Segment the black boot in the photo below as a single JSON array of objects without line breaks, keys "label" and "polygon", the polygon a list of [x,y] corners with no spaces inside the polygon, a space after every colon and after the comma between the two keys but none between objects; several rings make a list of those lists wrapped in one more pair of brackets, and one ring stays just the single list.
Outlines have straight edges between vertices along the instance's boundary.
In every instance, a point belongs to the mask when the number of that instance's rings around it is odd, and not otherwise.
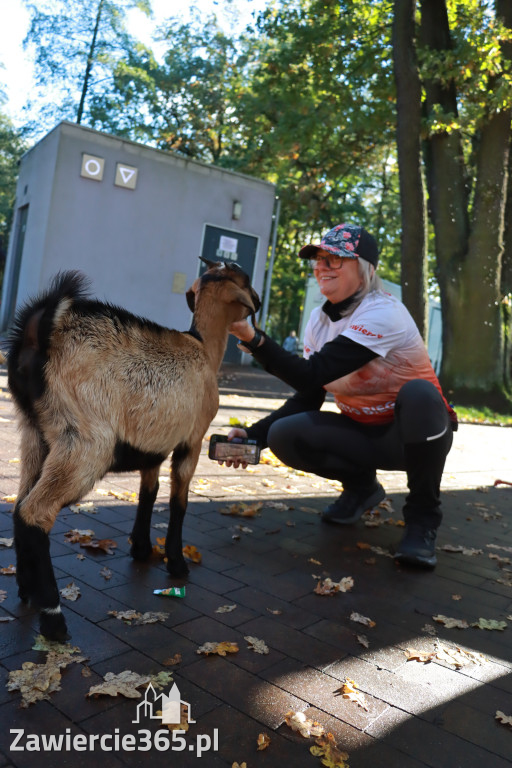
[{"label": "black boot", "polygon": [[323,522],[344,525],[348,525],[357,522],[362,516],[365,511],[374,507],[384,500],[386,494],[382,485],[375,479],[373,485],[361,488],[355,489],[346,488],[342,493],[339,498],[325,509],[321,518]]},{"label": "black boot", "polygon": [[437,562],[435,545],[436,541],[437,529],[428,527],[420,524],[411,523],[406,525],[405,533],[395,553],[394,558],[397,562],[420,566],[430,568],[434,568]]}]

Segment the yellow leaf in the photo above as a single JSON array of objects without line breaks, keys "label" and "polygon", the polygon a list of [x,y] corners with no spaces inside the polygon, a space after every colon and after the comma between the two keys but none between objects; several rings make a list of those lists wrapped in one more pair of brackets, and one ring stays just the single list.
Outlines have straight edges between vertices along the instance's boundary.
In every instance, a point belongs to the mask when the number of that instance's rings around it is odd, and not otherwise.
[{"label": "yellow leaf", "polygon": [[292,730],[297,732],[305,738],[308,738],[312,736],[320,736],[324,734],[324,727],[318,722],[309,720],[304,713],[290,710],[285,715],[285,722]]},{"label": "yellow leaf", "polygon": [[206,655],[215,654],[222,656],[226,656],[227,653],[235,653],[239,651],[238,644],[225,641],[220,643],[212,642],[208,642],[202,645],[195,653]]},{"label": "yellow leaf", "polygon": [[376,627],[376,622],[367,617],[363,616],[357,612],[353,612],[350,616],[350,620],[355,622],[360,623],[371,628]]},{"label": "yellow leaf", "polygon": [[196,563],[200,563],[202,559],[202,555],[197,549],[194,545],[186,545],[183,549],[183,555],[192,561],[192,562]]},{"label": "yellow leaf", "polygon": [[436,651],[428,652],[424,652],[418,651],[414,649],[409,648],[406,650],[407,660],[410,661],[416,661],[424,663],[428,663],[432,661],[436,656]]},{"label": "yellow leaf", "polygon": [[339,750],[332,734],[329,733],[316,740],[316,746],[310,747],[310,753],[317,757],[322,757],[322,764],[328,768],[348,768],[346,761],[349,757],[348,754]]},{"label": "yellow leaf", "polygon": [[355,702],[366,711],[369,711],[363,695],[358,689],[358,685],[351,679],[347,678],[344,683],[335,693],[341,693],[343,697]]},{"label": "yellow leaf", "polygon": [[257,751],[261,751],[267,748],[270,744],[270,737],[265,733],[261,733],[258,735],[257,742]]}]

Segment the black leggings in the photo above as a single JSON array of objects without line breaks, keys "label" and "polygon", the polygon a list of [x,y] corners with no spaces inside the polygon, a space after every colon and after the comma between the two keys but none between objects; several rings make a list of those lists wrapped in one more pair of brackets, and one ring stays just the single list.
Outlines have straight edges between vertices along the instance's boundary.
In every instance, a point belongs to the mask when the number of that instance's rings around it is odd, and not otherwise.
[{"label": "black leggings", "polygon": [[310,411],[282,418],[272,424],[268,436],[269,448],[288,466],[342,482],[345,488],[362,492],[376,482],[376,469],[407,471],[409,492],[403,512],[406,523],[413,522],[437,528],[441,521],[440,496],[440,484],[446,458],[452,444],[452,428],[444,401],[434,384],[417,378],[408,382],[401,389],[396,400],[394,421],[384,425],[363,424],[341,414],[323,411]]}]

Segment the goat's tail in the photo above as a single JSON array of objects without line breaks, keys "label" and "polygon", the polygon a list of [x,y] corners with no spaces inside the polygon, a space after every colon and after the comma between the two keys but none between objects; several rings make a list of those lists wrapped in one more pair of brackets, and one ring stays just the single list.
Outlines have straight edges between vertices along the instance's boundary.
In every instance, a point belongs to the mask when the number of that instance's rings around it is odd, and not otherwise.
[{"label": "goat's tail", "polygon": [[7,349],[8,379],[10,389],[19,407],[29,415],[32,411],[32,404],[44,391],[44,366],[46,362],[50,337],[57,317],[73,302],[87,297],[89,281],[83,274],[77,271],[67,271],[57,273],[47,290],[29,301],[18,310],[9,333]]}]

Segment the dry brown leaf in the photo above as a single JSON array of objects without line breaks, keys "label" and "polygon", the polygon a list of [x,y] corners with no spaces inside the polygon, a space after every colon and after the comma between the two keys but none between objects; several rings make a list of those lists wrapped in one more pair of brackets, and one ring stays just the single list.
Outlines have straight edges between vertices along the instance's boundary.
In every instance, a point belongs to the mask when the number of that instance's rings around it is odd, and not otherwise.
[{"label": "dry brown leaf", "polygon": [[72,652],[62,653],[50,651],[44,664],[38,664],[31,662],[23,662],[21,670],[10,671],[6,686],[9,691],[19,690],[22,698],[20,707],[25,708],[32,704],[43,699],[48,699],[50,694],[60,689],[61,674],[60,670],[70,664],[85,661],[85,656],[74,656]]},{"label": "dry brown leaf", "polygon": [[438,614],[440,615],[432,616],[433,620],[444,625],[447,628],[454,628],[465,629],[469,628],[469,623],[465,620],[451,618]]},{"label": "dry brown leaf", "polygon": [[253,651],[260,654],[265,655],[269,653],[269,649],[265,642],[262,640],[252,636],[244,636],[244,638],[249,644],[248,648]]},{"label": "dry brown leaf", "polygon": [[304,713],[290,710],[285,715],[285,722],[292,730],[297,732],[305,738],[322,736],[324,733],[324,727],[318,722],[309,720]]},{"label": "dry brown leaf", "polygon": [[95,540],[96,539],[86,542],[80,543],[80,546],[85,548],[98,549],[110,555],[114,554],[114,548],[117,548],[117,542],[111,539],[107,539]]},{"label": "dry brown leaf", "polygon": [[459,669],[470,664],[475,664],[482,665],[489,661],[483,654],[471,651],[466,651],[458,647],[452,648],[439,643],[436,650],[435,658],[441,661],[444,661],[454,666]]},{"label": "dry brown leaf", "polygon": [[462,598],[462,596],[458,594],[454,594],[451,596],[452,600],[456,601],[460,601]]},{"label": "dry brown leaf", "polygon": [[360,623],[371,628],[376,627],[376,622],[367,617],[363,616],[356,612],[352,612],[350,616],[350,620],[357,623]]},{"label": "dry brown leaf", "polygon": [[238,605],[235,604],[231,605],[224,605],[217,608],[215,612],[218,613],[229,613],[236,609]]},{"label": "dry brown leaf", "polygon": [[169,614],[164,612],[149,612],[141,613],[131,609],[124,611],[109,611],[108,614],[131,625],[143,625],[156,623],[160,621],[164,621],[168,618]]},{"label": "dry brown leaf", "polygon": [[183,549],[183,555],[188,559],[195,563],[201,563],[202,559],[202,555],[197,549],[194,545],[186,545]]},{"label": "dry brown leaf", "polygon": [[318,582],[314,590],[315,593],[321,595],[333,595],[338,592],[346,592],[351,590],[354,585],[354,581],[352,577],[347,577],[343,578],[338,582],[334,582],[328,577],[324,580]]},{"label": "dry brown leaf", "polygon": [[348,678],[347,677],[342,686],[334,692],[336,693],[340,693],[343,697],[355,702],[366,711],[369,711],[364,696],[361,691],[358,690],[358,686],[355,681]]},{"label": "dry brown leaf", "polygon": [[261,733],[258,735],[257,742],[257,751],[261,751],[267,749],[270,744],[271,741],[269,736],[265,733]]},{"label": "dry brown leaf", "polygon": [[280,609],[272,609],[267,607],[267,609],[266,610],[273,615],[282,615],[283,611]]},{"label": "dry brown leaf", "polygon": [[340,751],[336,744],[333,734],[329,733],[316,740],[316,746],[309,747],[312,755],[322,758],[322,765],[328,768],[348,768],[347,762],[349,755],[345,752]]},{"label": "dry brown leaf", "polygon": [[90,529],[72,529],[64,534],[64,539],[70,543],[81,543],[87,541],[91,541],[94,536],[94,531]]},{"label": "dry brown leaf", "polygon": [[0,574],[7,575],[12,575],[16,574],[16,566],[14,565],[8,565],[10,566],[0,568]]},{"label": "dry brown leaf", "polygon": [[365,542],[357,542],[356,547],[362,550],[371,549],[371,545],[369,543]]},{"label": "dry brown leaf", "polygon": [[119,674],[108,672],[104,677],[104,682],[91,687],[89,691],[86,695],[88,697],[106,695],[113,697],[120,695],[134,699],[143,696],[137,689],[145,685],[151,681],[151,675],[142,676],[137,673],[127,670]]},{"label": "dry brown leaf", "polygon": [[441,550],[454,553],[460,553],[467,556],[473,556],[483,554],[483,550],[465,547],[461,545],[453,545],[447,544],[440,547]]},{"label": "dry brown leaf", "polygon": [[107,581],[111,579],[113,574],[111,570],[105,566],[100,571],[100,575]]},{"label": "dry brown leaf", "polygon": [[63,598],[72,601],[76,601],[81,595],[79,587],[71,581],[65,588],[60,589],[60,593]]},{"label": "dry brown leaf", "polygon": [[263,506],[263,502],[256,502],[250,505],[240,502],[220,509],[221,514],[226,515],[238,516],[248,518],[259,516],[260,511]]},{"label": "dry brown leaf", "polygon": [[219,643],[215,642],[208,642],[204,644],[198,649],[196,651],[197,654],[203,654],[208,655],[213,654],[217,654],[221,656],[226,656],[227,653],[235,653],[239,651],[238,644],[224,641]]},{"label": "dry brown leaf", "polygon": [[488,558],[494,560],[501,566],[502,565],[507,565],[512,564],[512,560],[510,558],[506,557],[502,557],[498,555],[491,553],[489,553]]},{"label": "dry brown leaf", "polygon": [[[187,732],[189,729],[189,705],[185,703],[181,704],[180,711],[180,723],[167,723],[167,728],[171,731],[178,730]],[[158,710],[157,715],[161,717],[163,713],[162,710]]]},{"label": "dry brown leaf", "polygon": [[407,657],[407,661],[416,661],[424,663],[429,663],[433,661],[436,657],[436,651],[428,652],[422,652],[411,648],[407,648],[405,652]]},{"label": "dry brown leaf", "polygon": [[497,711],[495,717],[498,721],[505,725],[508,725],[512,727],[512,715],[510,716],[505,715],[502,711]]},{"label": "dry brown leaf", "polygon": [[170,657],[166,659],[162,662],[163,666],[175,666],[180,663],[181,663],[182,659],[182,657],[180,653],[176,653],[173,657]]},{"label": "dry brown leaf", "polygon": [[230,768],[247,768],[247,764],[245,761],[240,764],[236,761],[232,763],[232,767]]}]

